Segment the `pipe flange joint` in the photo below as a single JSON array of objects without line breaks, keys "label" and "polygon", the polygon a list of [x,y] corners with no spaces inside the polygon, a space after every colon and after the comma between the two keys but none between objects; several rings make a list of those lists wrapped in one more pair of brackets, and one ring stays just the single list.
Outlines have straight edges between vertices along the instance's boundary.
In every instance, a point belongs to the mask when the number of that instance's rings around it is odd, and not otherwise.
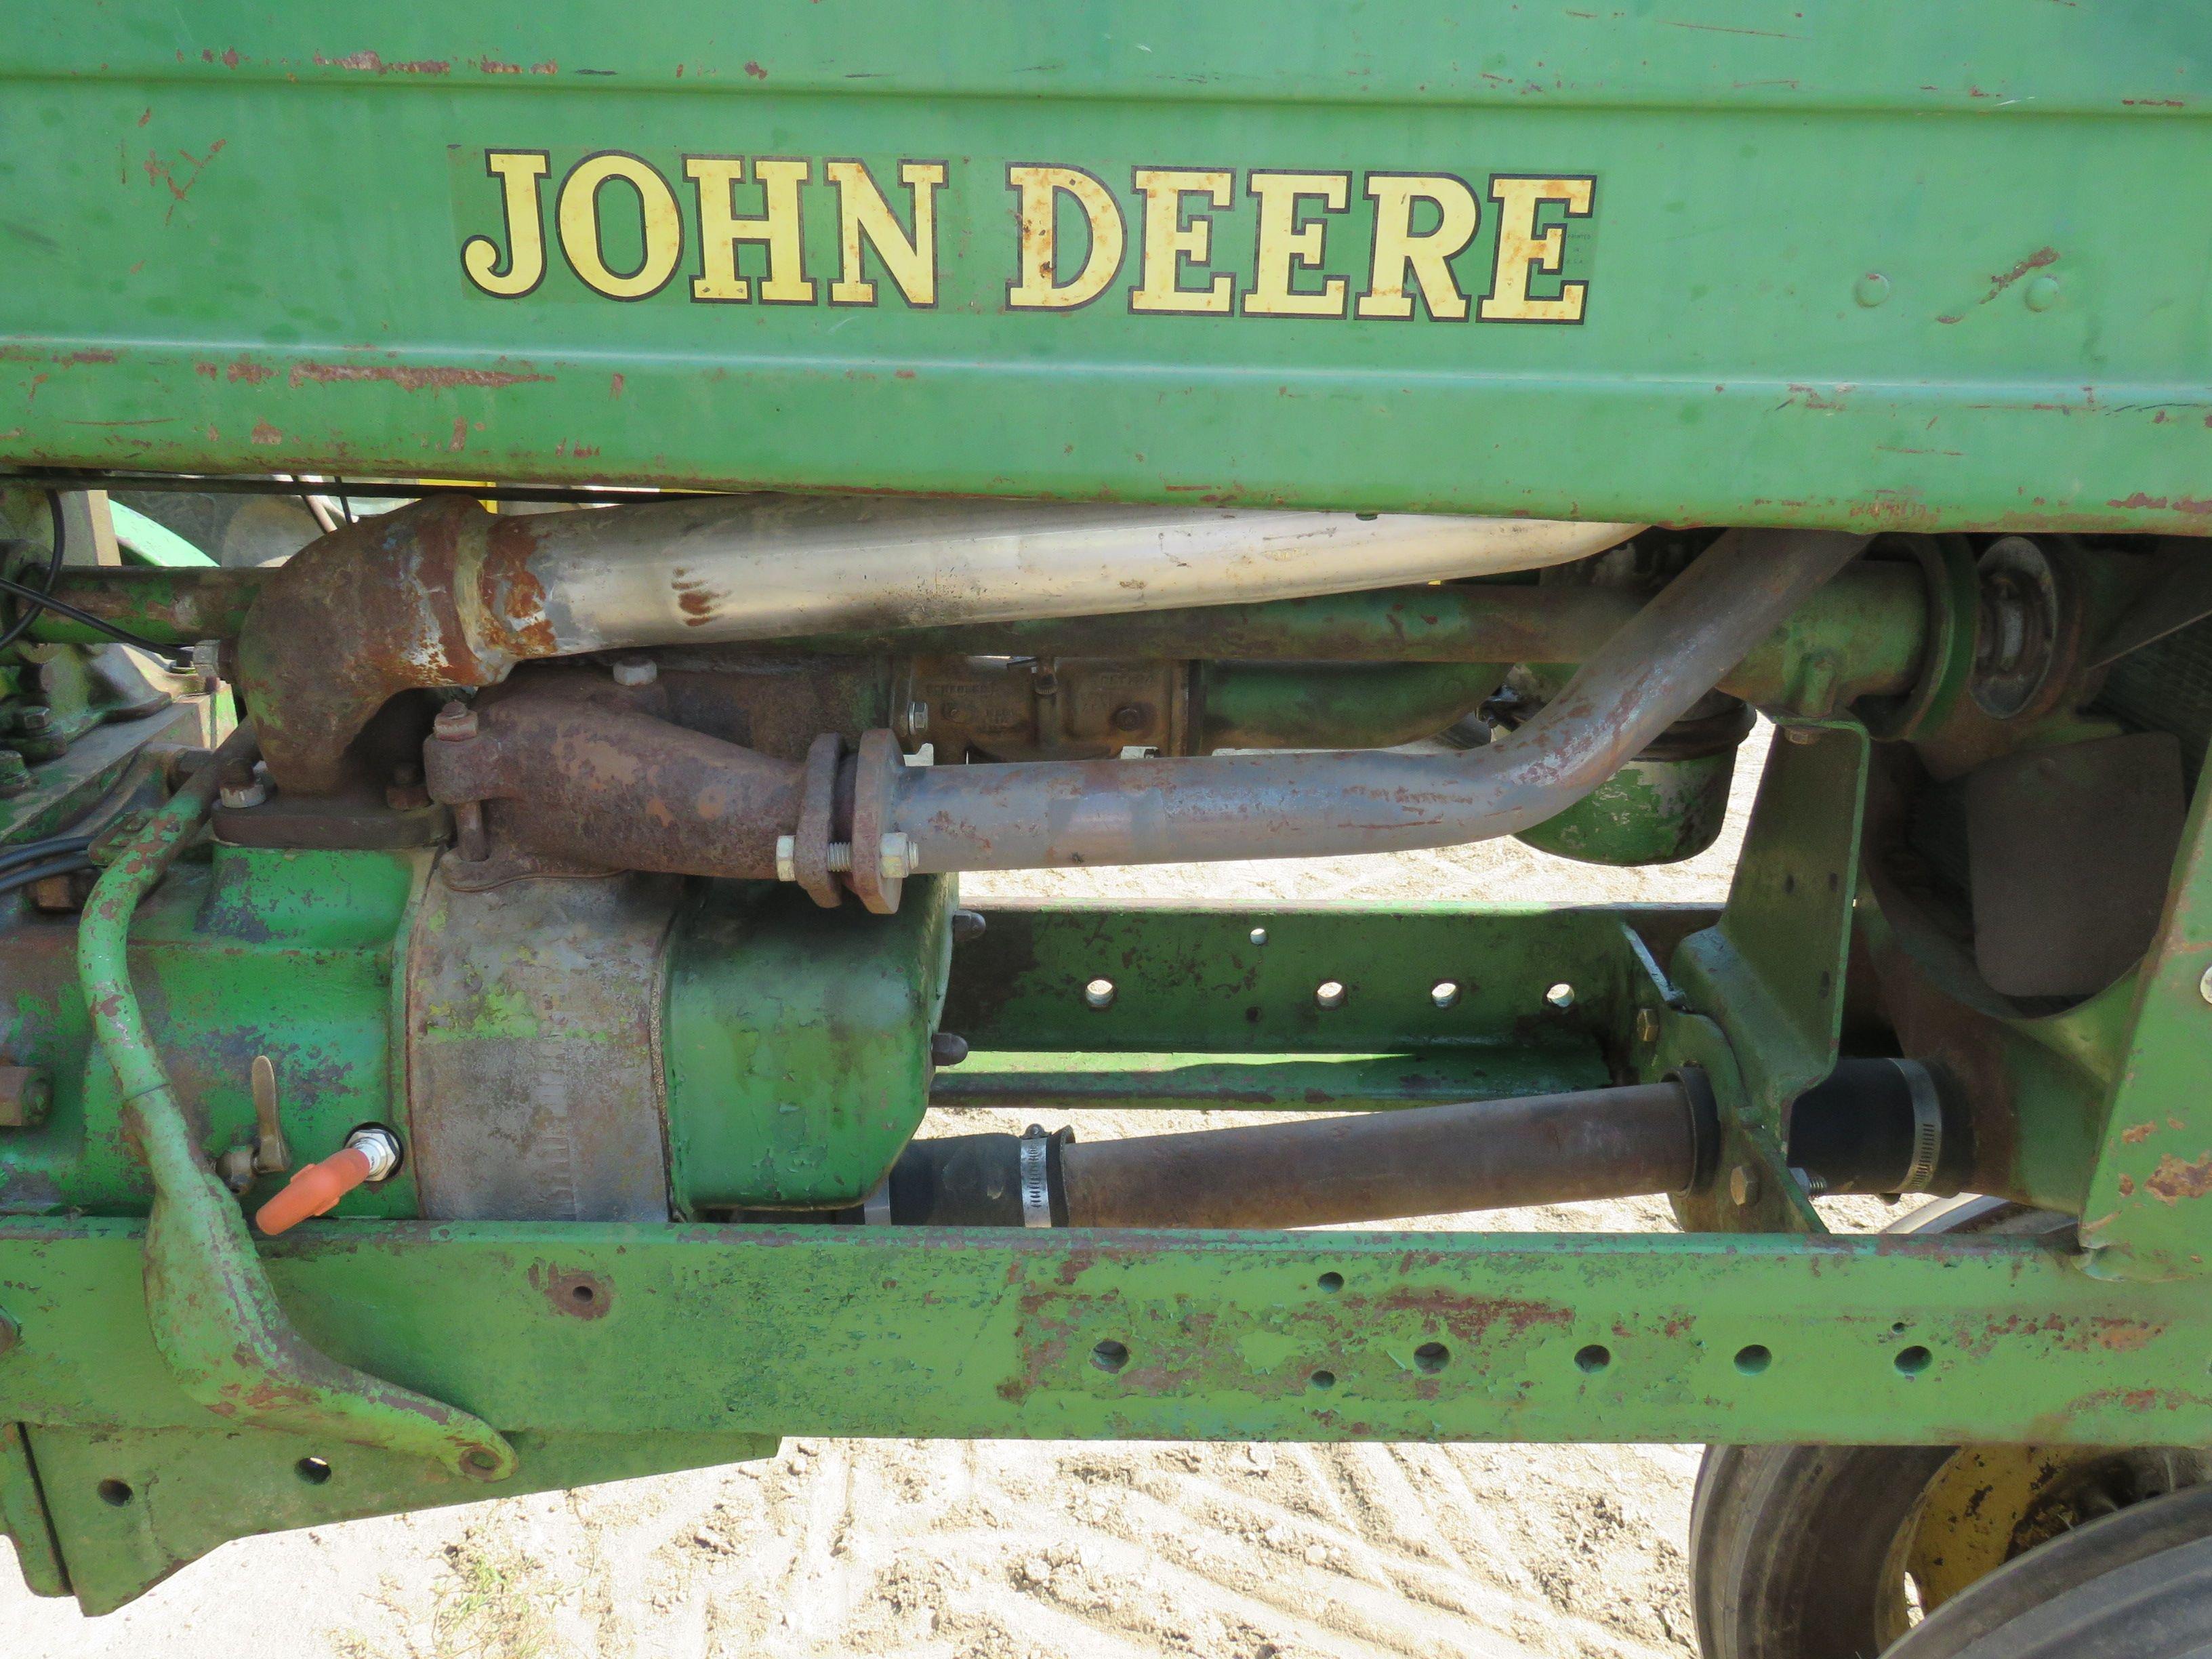
[{"label": "pipe flange joint", "polygon": [[889,829],[894,789],[905,765],[903,752],[893,732],[880,728],[864,732],[860,742],[854,790],[850,847],[854,849],[845,879],[872,914],[893,915],[899,907],[904,878],[911,872],[915,856],[912,841],[903,834],[893,837]]},{"label": "pipe flange joint", "polygon": [[[843,894],[833,872],[832,852],[836,780],[845,748],[841,734],[827,732],[817,737],[809,747],[802,778],[800,809],[790,850],[790,878],[824,908],[836,908],[842,902]],[[778,848],[778,869],[781,877],[785,860],[781,840]]]}]

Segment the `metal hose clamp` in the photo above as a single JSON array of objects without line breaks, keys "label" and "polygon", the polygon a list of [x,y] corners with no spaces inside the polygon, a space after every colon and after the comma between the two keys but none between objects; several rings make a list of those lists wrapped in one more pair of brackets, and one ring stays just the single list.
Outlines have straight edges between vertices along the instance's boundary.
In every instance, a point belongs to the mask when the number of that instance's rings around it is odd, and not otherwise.
[{"label": "metal hose clamp", "polygon": [[1049,1175],[1049,1151],[1053,1136],[1041,1125],[1031,1124],[1024,1132],[1018,1145],[1018,1176],[1022,1217],[1024,1228],[1050,1228],[1053,1224]]},{"label": "metal hose clamp", "polygon": [[1913,1117],[1911,1161],[1897,1190],[1904,1194],[1931,1191],[1942,1147],[1942,1105],[1935,1081],[1924,1065],[1902,1059],[1893,1061],[1906,1081]]}]

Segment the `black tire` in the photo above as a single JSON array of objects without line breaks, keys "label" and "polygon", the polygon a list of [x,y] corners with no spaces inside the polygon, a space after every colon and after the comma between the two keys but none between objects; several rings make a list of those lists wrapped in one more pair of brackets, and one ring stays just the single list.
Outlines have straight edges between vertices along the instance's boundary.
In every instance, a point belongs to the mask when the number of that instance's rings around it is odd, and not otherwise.
[{"label": "black tire", "polygon": [[2080,1527],[2015,1558],[1939,1608],[1893,1649],[1888,1659],[2185,1659],[2212,1652],[2212,1486],[2197,1486],[2144,1502]]},{"label": "black tire", "polygon": [[[1688,1553],[1694,1614],[1703,1659],[1871,1659],[1908,1630],[1901,1556],[1915,1507],[1955,1447],[1784,1446],[1708,1448],[1694,1492]],[[2072,1225],[2070,1219],[1984,1197],[1929,1204],[1901,1218],[1887,1231],[1905,1233],[2051,1232]]]}]

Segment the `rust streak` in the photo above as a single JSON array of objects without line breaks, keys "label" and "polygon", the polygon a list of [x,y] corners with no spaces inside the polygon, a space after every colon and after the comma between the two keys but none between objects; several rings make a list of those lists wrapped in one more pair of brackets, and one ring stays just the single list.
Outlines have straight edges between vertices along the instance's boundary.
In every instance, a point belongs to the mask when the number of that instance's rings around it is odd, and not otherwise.
[{"label": "rust streak", "polygon": [[289,383],[295,390],[307,381],[322,384],[381,381],[396,385],[409,392],[467,387],[499,389],[520,384],[550,382],[556,378],[549,374],[462,368],[301,362],[290,370]]}]

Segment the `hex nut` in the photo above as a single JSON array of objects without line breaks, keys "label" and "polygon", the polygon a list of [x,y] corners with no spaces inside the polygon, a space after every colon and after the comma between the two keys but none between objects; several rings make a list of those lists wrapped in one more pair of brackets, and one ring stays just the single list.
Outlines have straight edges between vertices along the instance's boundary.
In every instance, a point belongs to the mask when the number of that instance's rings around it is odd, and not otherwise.
[{"label": "hex nut", "polygon": [[1730,1170],[1729,1186],[1731,1200],[1738,1207],[1747,1207],[1759,1197],[1760,1183],[1758,1171],[1748,1164],[1738,1164]]},{"label": "hex nut", "polygon": [[651,658],[631,657],[618,659],[612,665],[611,674],[615,684],[628,689],[653,684],[658,678],[658,665]]},{"label": "hex nut", "polygon": [[915,848],[910,837],[902,832],[893,832],[882,836],[879,847],[879,871],[885,878],[902,879],[913,873],[912,868]]},{"label": "hex nut", "polygon": [[1660,1018],[1656,1010],[1644,1006],[1637,1012],[1635,1025],[1636,1040],[1641,1044],[1649,1045],[1656,1043],[1659,1038],[1661,1029]]},{"label": "hex nut", "polygon": [[478,735],[479,725],[478,717],[473,707],[465,702],[455,701],[447,702],[440,711],[434,721],[434,732],[439,739],[446,741],[465,741]]}]

